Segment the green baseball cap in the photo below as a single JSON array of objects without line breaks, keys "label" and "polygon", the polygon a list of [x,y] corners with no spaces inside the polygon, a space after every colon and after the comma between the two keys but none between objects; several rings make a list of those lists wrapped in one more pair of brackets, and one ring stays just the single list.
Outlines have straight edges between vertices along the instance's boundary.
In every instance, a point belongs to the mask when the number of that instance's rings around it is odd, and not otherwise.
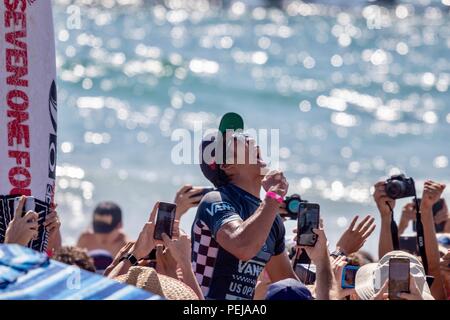
[{"label": "green baseball cap", "polygon": [[222,118],[220,123],[219,130],[222,134],[226,134],[227,129],[228,130],[233,130],[235,131],[244,129],[244,123],[243,119],[240,115],[236,113],[230,112],[231,113],[226,113]]}]

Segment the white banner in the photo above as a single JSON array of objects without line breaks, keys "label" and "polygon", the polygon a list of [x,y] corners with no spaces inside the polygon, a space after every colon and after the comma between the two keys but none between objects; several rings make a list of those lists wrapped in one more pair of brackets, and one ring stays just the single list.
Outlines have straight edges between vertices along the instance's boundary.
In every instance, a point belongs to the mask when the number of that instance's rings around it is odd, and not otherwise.
[{"label": "white banner", "polygon": [[54,192],[56,161],[57,104],[55,79],[56,75],[54,34],[52,13],[50,0],[0,0],[0,135],[0,194],[6,195],[13,194],[32,195],[38,199],[51,204]]}]

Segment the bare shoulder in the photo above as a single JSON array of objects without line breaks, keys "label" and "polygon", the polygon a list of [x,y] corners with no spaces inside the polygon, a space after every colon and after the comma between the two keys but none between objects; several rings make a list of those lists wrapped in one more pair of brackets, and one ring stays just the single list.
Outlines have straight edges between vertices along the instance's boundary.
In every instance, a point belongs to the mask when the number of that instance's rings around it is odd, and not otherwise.
[{"label": "bare shoulder", "polygon": [[128,238],[126,234],[122,231],[118,234],[118,235],[116,239],[115,238],[115,242],[121,243],[125,243],[128,242]]},{"label": "bare shoulder", "polygon": [[91,242],[94,238],[95,237],[93,232],[89,230],[88,230],[84,232],[79,236],[78,242],[78,246],[83,246],[83,244]]}]

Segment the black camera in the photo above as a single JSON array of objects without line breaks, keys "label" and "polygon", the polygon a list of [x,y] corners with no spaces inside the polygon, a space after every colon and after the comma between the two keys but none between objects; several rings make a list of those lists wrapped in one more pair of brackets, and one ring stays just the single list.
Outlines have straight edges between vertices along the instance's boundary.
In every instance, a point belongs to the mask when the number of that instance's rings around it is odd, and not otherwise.
[{"label": "black camera", "polygon": [[301,201],[302,202],[304,202],[298,194],[294,194],[292,195],[287,197],[284,201],[285,205],[286,205],[287,215],[282,213],[282,217],[288,218],[294,220],[298,218],[299,209]]},{"label": "black camera", "polygon": [[412,197],[416,195],[415,186],[414,180],[412,178],[408,178],[403,174],[398,175],[394,175],[386,181],[386,185],[385,189],[388,197],[392,199],[397,199],[409,197]]}]

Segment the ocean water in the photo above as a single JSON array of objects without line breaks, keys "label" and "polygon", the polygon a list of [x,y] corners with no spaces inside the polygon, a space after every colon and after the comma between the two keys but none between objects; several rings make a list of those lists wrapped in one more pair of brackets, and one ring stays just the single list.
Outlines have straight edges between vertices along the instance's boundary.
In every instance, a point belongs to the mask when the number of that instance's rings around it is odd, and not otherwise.
[{"label": "ocean water", "polygon": [[[371,214],[379,219],[369,190],[375,182],[400,171],[415,178],[419,192],[426,177],[449,183],[450,93],[450,26],[449,1],[398,2],[387,7],[357,1],[341,3],[329,1],[321,3],[284,2],[284,8],[268,7],[257,1],[241,2],[237,1],[217,6],[218,1],[165,1],[166,6],[148,1],[128,0],[79,1],[57,0],[54,4],[54,15],[58,73],[59,141],[57,195],[65,244],[74,243],[80,233],[89,226],[94,205],[100,200],[113,200],[120,204],[124,212],[124,228],[132,238],[136,237],[156,200],[171,201],[181,184],[208,185],[197,165],[175,165],[171,159],[171,150],[177,144],[170,139],[173,131],[180,128],[192,130],[195,121],[202,120],[204,128],[215,128],[224,112],[235,111],[242,115],[248,128],[280,130],[280,164],[290,183],[290,193],[297,192],[310,201],[319,203],[330,243],[333,245],[353,216]],[[379,231],[378,227],[365,248],[375,254]],[[182,222],[182,227],[188,231],[196,211],[191,209]],[[397,218],[404,200],[396,205]],[[196,157],[197,146],[192,146],[192,157]],[[288,234],[295,222],[287,222]]]}]

